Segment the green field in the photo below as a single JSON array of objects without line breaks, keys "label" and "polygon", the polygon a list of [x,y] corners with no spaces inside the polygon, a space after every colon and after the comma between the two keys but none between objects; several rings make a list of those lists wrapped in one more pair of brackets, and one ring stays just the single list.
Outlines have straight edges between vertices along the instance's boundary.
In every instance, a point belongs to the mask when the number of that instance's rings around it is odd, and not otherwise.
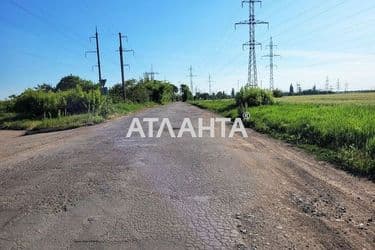
[{"label": "green field", "polygon": [[[277,99],[276,104],[267,106],[254,107],[247,109],[252,117],[246,122],[248,126],[253,128],[259,132],[271,134],[275,137],[294,143],[306,149],[315,153],[322,159],[335,163],[339,167],[355,174],[366,176],[371,178],[375,178],[375,93],[345,94],[318,96],[304,96],[288,97]],[[217,100],[213,101],[201,101],[193,102],[193,104],[203,108],[211,110],[233,118],[238,116],[238,111],[234,100]]]},{"label": "green field", "polygon": [[375,105],[375,92],[370,92],[368,93],[358,93],[338,94],[326,95],[304,96],[294,96],[279,98],[278,101],[282,103],[294,103],[298,104],[302,103],[317,104],[346,104],[369,105]]}]

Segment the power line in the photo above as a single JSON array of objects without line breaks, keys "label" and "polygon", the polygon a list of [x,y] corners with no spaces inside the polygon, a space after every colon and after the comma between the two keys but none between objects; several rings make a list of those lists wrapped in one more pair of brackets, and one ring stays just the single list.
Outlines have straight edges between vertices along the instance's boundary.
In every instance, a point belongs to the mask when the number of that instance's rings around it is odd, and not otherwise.
[{"label": "power line", "polygon": [[[348,1],[346,0],[342,0],[330,7],[325,9],[309,18],[299,22],[298,21],[299,25],[305,23],[318,17],[343,4]],[[291,26],[291,25],[289,25],[280,32],[275,35],[273,35],[273,37],[277,37],[286,33],[290,30],[292,30],[288,27]],[[296,15],[297,16],[304,14],[314,8],[309,8]],[[283,23],[289,22],[289,21],[294,19],[295,18],[290,18],[285,22]],[[264,42],[266,42],[265,40]],[[293,26],[293,23],[292,25]]]},{"label": "power line", "polygon": [[[300,36],[296,39],[293,40],[289,39],[288,40],[286,44],[288,45],[303,41],[315,35],[313,33],[315,32],[322,31],[322,27],[324,31],[331,29],[339,24],[342,24],[342,21],[348,20],[350,23],[350,27],[346,29],[341,31],[342,34],[348,34],[352,31],[354,30],[358,30],[358,25],[365,24],[367,23],[363,22],[355,25],[353,25],[353,17],[358,16],[366,12],[373,10],[375,6],[371,6],[363,9],[353,14],[352,14],[342,17],[337,18],[334,22],[330,23],[329,24],[325,23],[324,24],[319,26],[312,30],[308,30],[308,32],[307,36]],[[357,41],[357,38],[353,40]]]},{"label": "power line", "polygon": [[243,43],[243,47],[247,46],[249,47],[249,51],[248,74],[248,86],[255,87],[259,86],[258,85],[257,65],[256,60],[256,46],[261,46],[261,43],[256,42],[255,35],[255,29],[256,25],[261,24],[265,24],[269,25],[269,23],[268,22],[260,21],[255,19],[255,3],[260,3],[261,5],[262,0],[243,0],[242,3],[242,7],[244,7],[244,3],[248,3],[249,5],[249,19],[235,24],[235,28],[239,25],[248,25],[249,27],[249,42],[244,44]]},{"label": "power line", "polygon": [[80,38],[77,38],[77,36],[72,34],[68,34],[66,31],[66,29],[62,29],[56,25],[55,25],[52,23],[46,18],[42,16],[35,13],[29,9],[24,6],[13,0],[9,0],[9,1],[11,4],[24,12],[29,15],[43,23],[51,27],[53,31],[67,38],[67,40],[71,40],[73,39],[82,44],[83,46],[84,44]]},{"label": "power line", "polygon": [[274,65],[274,57],[280,57],[280,55],[278,55],[274,54],[274,48],[278,46],[276,45],[274,45],[272,37],[270,37],[270,44],[266,47],[269,47],[270,51],[268,55],[264,55],[263,57],[269,57],[270,61],[269,69],[270,71],[270,90],[273,90],[274,88],[274,67],[277,65]]}]

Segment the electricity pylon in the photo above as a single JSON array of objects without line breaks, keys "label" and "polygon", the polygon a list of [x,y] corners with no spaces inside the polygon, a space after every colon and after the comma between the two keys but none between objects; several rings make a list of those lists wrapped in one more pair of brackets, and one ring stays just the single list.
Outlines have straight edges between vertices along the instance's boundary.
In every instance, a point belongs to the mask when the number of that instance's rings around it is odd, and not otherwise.
[{"label": "electricity pylon", "polygon": [[193,68],[191,65],[189,68],[189,73],[188,77],[190,78],[190,86],[192,93],[194,92],[194,88],[193,79],[194,77],[198,77],[197,76],[193,74]]},{"label": "electricity pylon", "polygon": [[209,81],[208,79],[209,87],[209,95],[211,95],[212,89],[212,85],[213,81],[212,80],[211,75],[209,75]]},{"label": "electricity pylon", "polygon": [[261,43],[256,42],[255,35],[255,29],[256,25],[262,24],[266,24],[269,25],[269,23],[267,22],[256,20],[255,15],[255,3],[260,3],[261,5],[262,1],[260,0],[243,0],[242,3],[242,7],[244,7],[244,3],[248,3],[249,5],[249,19],[235,24],[235,28],[239,25],[248,25],[249,27],[249,42],[242,45],[244,49],[245,45],[249,47],[249,51],[248,74],[248,81],[247,85],[253,87],[257,87],[258,85],[257,65],[256,60],[256,46],[261,46]]},{"label": "electricity pylon", "polygon": [[150,72],[146,72],[144,73],[145,77],[146,78],[152,81],[153,83],[155,79],[155,75],[159,75],[159,74],[158,72],[154,72],[153,67],[153,65],[151,65],[151,70]]},{"label": "electricity pylon", "polygon": [[274,64],[274,57],[280,57],[280,55],[278,55],[274,54],[274,48],[278,46],[276,45],[275,44],[274,46],[272,37],[270,37],[270,44],[266,47],[269,47],[270,51],[271,52],[267,55],[262,56],[265,57],[269,57],[270,61],[269,69],[270,71],[270,90],[274,90],[274,67],[278,67]]}]

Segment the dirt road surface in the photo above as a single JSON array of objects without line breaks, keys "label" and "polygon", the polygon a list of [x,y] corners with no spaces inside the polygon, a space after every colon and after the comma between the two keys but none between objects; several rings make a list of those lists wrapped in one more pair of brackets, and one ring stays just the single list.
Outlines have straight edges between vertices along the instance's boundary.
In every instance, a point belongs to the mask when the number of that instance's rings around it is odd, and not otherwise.
[{"label": "dirt road surface", "polygon": [[166,133],[159,139],[134,137],[127,139],[126,134],[133,117],[169,117],[175,128],[179,128],[184,117],[196,118],[214,118],[214,114],[183,103],[175,103],[170,105],[149,109],[134,115],[92,127],[54,133],[22,136],[20,132],[0,131],[0,249],[309,249],[375,249],[375,185],[369,181],[353,177],[326,164],[289,145],[249,130],[249,138],[189,138],[173,139]]}]

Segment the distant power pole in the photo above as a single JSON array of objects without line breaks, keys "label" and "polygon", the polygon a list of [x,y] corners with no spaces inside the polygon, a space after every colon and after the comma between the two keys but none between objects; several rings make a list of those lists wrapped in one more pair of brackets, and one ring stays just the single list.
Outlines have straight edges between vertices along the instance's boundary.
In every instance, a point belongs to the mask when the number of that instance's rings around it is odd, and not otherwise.
[{"label": "distant power pole", "polygon": [[247,85],[253,87],[257,87],[258,85],[257,65],[256,60],[256,46],[260,45],[261,47],[261,43],[256,42],[255,35],[255,29],[256,25],[261,24],[269,24],[268,22],[260,21],[256,20],[255,15],[255,3],[260,3],[261,5],[262,0],[242,0],[242,7],[244,7],[244,3],[248,3],[249,5],[249,19],[235,24],[235,28],[239,25],[248,25],[249,27],[249,42],[242,45],[244,49],[245,45],[249,47],[249,51],[248,74],[248,81]]},{"label": "distant power pole", "polygon": [[211,92],[212,86],[212,84],[213,82],[210,74],[209,76],[209,81],[208,79],[209,87],[209,95],[211,95],[211,94],[212,90]]},{"label": "distant power pole", "polygon": [[98,67],[99,83],[103,89],[106,82],[106,80],[104,79],[102,79],[101,65],[100,54],[99,41],[99,37],[97,29],[97,27],[96,26],[96,31],[94,36],[90,37],[90,42],[91,40],[91,39],[95,39],[96,43],[96,50],[94,51],[86,51],[85,54],[86,57],[88,53],[96,53],[97,57],[97,65],[94,66]]},{"label": "distant power pole", "polygon": [[349,88],[349,83],[347,81],[345,84],[345,92],[348,92]]},{"label": "distant power pole", "polygon": [[330,83],[329,78],[327,75],[325,86],[325,90],[328,91],[329,91],[330,87]]},{"label": "distant power pole", "polygon": [[341,88],[340,79],[337,79],[337,83],[336,86],[337,92],[340,92]]},{"label": "distant power pole", "polygon": [[197,76],[193,74],[193,69],[191,65],[189,68],[189,73],[188,77],[190,78],[190,87],[193,94],[194,90],[193,78]]},{"label": "distant power pole", "polygon": [[119,35],[119,44],[120,42],[119,49],[120,58],[121,76],[123,92],[123,96],[124,102],[126,99],[126,92],[125,79],[124,70],[124,66],[126,66],[130,67],[129,63],[124,65],[124,61],[123,54],[125,52],[133,52],[133,56],[134,54],[134,50],[124,50],[123,47],[122,42],[122,38],[126,38],[126,42],[128,40],[127,36],[123,36],[120,32]]},{"label": "distant power pole", "polygon": [[296,87],[297,85],[297,91],[300,95],[302,93],[302,89],[301,84],[297,83]]},{"label": "distant power pole", "polygon": [[154,72],[153,67],[153,65],[151,65],[151,69],[150,72],[146,72],[144,73],[145,77],[149,79],[150,79],[153,83],[155,79],[155,75],[159,75],[159,74],[158,72]]},{"label": "distant power pole", "polygon": [[278,55],[274,54],[274,47],[277,47],[277,45],[275,45],[274,46],[272,37],[270,37],[270,44],[268,46],[270,50],[270,53],[267,55],[262,56],[265,57],[269,57],[270,61],[270,66],[269,64],[270,72],[270,90],[274,90],[274,67],[277,65],[274,65],[274,57],[280,57],[280,55]]}]

